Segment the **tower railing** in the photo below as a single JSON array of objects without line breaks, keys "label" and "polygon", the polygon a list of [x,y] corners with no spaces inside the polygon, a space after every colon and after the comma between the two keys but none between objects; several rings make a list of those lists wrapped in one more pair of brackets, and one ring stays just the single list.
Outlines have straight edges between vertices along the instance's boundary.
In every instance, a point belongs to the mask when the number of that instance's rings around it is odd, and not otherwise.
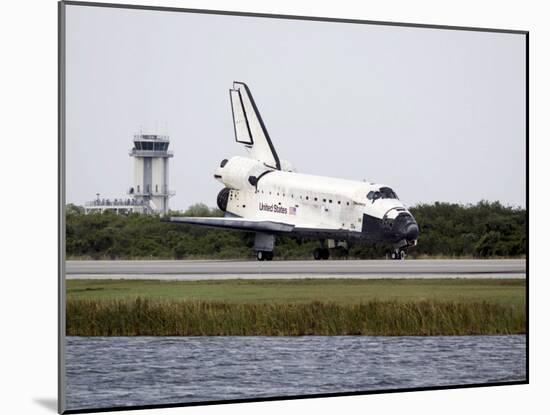
[{"label": "tower railing", "polygon": [[150,196],[152,197],[156,196],[163,197],[170,196],[174,196],[177,192],[169,190],[165,191],[144,191],[142,190],[138,191],[134,189],[130,188],[127,192],[128,195],[141,197]]},{"label": "tower railing", "polygon": [[133,199],[134,198],[118,199],[119,198],[111,200],[112,199],[98,199],[90,201],[85,203],[85,206],[92,207],[99,207],[120,206],[144,206],[148,204],[145,200]]},{"label": "tower railing", "polygon": [[167,150],[140,150],[133,148],[129,151],[129,156],[148,157],[173,157],[173,151]]}]

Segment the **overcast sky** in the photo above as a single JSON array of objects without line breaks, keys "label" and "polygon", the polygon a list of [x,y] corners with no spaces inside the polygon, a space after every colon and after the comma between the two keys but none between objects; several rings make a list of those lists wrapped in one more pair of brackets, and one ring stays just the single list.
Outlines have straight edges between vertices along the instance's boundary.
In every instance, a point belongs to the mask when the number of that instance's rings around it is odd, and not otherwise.
[{"label": "overcast sky", "polygon": [[384,183],[391,186],[407,205],[437,201],[475,203],[482,199],[525,207],[526,192],[525,111],[525,42],[524,35],[396,27],[88,7],[68,5],[66,29],[67,73],[66,185],[67,202],[81,204],[101,193],[102,197],[125,197],[133,176],[132,160],[128,154],[134,134],[140,132],[169,134],[174,157],[170,161],[170,187],[177,192],[170,202],[171,209],[183,209],[199,201],[214,206],[221,184],[213,179],[213,172],[223,158],[247,153],[234,139],[228,90],[236,79],[249,85],[280,158],[290,161],[299,172]]}]

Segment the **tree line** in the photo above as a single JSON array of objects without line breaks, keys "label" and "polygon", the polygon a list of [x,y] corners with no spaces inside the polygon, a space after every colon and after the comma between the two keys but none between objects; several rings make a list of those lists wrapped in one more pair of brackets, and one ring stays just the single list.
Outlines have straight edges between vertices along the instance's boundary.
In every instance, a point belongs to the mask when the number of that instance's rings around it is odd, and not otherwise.
[{"label": "tree line", "polygon": [[[71,204],[66,207],[66,258],[121,259],[186,259],[201,258],[224,259],[241,259],[253,257],[254,233],[220,230],[160,221],[160,216],[133,214],[123,215],[110,212],[85,214],[82,207]],[[474,205],[466,205],[447,203],[421,204],[409,209],[417,220],[420,230],[418,245],[408,251],[411,257],[520,257],[526,255],[526,233],[527,217],[525,209],[504,206],[499,202],[482,201]],[[284,236],[277,238],[275,250],[276,259],[297,259],[310,258],[312,251],[320,245],[317,240]],[[349,257],[365,259],[384,257],[388,245],[356,242],[351,245],[348,253]],[[170,216],[224,216],[218,208],[210,208],[203,204],[195,204],[183,212],[171,211]],[[333,256],[343,255],[342,251],[335,251]]]}]

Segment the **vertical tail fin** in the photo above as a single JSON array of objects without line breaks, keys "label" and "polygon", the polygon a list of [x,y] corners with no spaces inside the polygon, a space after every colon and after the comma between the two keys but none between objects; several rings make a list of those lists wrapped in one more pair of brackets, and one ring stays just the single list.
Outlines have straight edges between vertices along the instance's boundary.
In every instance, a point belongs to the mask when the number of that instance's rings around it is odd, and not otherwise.
[{"label": "vertical tail fin", "polygon": [[235,136],[236,141],[243,144],[251,150],[250,153],[251,157],[263,162],[266,166],[281,170],[281,166],[279,158],[272,143],[259,112],[247,85],[241,82],[234,82],[233,87],[230,91],[230,97],[232,108]]}]

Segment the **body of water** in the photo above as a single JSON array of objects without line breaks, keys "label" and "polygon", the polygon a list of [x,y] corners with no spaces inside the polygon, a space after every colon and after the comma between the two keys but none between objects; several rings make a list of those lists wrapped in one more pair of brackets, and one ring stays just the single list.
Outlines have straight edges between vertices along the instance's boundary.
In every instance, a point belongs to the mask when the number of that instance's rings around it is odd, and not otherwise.
[{"label": "body of water", "polygon": [[184,403],[188,402],[376,390],[526,380],[526,336],[467,336],[415,337],[351,336],[264,337],[233,337],[68,337],[66,362],[67,384],[67,409],[104,408],[108,407]]}]

